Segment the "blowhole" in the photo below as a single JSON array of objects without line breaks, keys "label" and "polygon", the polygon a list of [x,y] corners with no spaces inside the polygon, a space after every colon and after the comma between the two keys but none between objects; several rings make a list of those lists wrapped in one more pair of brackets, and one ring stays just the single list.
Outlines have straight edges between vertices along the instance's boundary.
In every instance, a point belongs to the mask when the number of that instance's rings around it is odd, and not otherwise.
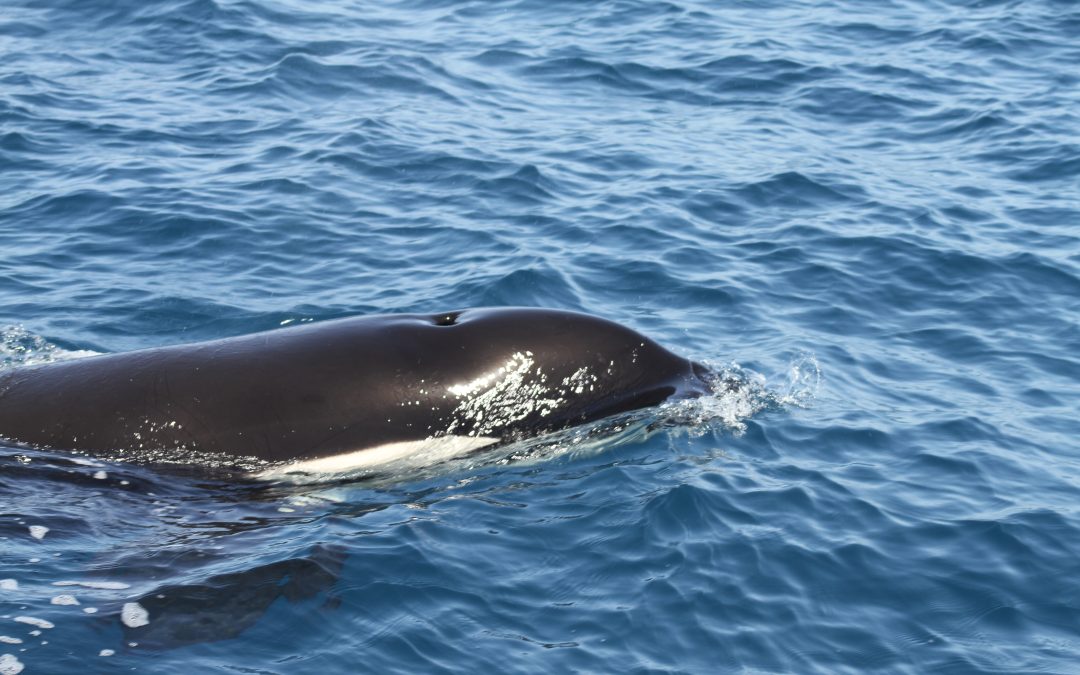
[{"label": "blowhole", "polygon": [[433,323],[437,326],[451,326],[456,325],[459,314],[458,312],[452,312],[450,313],[441,314],[433,316]]}]

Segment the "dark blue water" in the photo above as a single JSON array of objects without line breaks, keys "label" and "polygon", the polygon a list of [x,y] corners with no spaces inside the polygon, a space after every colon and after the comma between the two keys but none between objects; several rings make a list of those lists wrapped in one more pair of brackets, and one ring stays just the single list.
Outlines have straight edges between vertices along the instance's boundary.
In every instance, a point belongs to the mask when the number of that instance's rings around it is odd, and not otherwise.
[{"label": "dark blue water", "polygon": [[374,3],[127,0],[7,0],[0,9],[0,356],[4,365],[229,336],[345,315],[526,304],[586,311],[632,326],[680,353],[738,371],[751,393],[653,413],[658,430],[540,440],[513,462],[497,456],[374,480],[308,485],[240,485],[194,471],[97,462],[0,445],[0,672],[305,673],[403,672],[1078,672],[1080,658],[1080,7],[1073,1],[598,2],[410,0]]}]

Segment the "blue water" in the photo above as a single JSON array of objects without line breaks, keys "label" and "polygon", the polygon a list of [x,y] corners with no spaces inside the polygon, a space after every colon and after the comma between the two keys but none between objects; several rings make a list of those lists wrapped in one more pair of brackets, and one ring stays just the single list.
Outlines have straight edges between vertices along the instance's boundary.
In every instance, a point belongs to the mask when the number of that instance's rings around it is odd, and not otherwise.
[{"label": "blue water", "polygon": [[828,2],[417,0],[372,3],[206,0],[7,0],[0,9],[0,313],[2,366],[229,336],[344,315],[528,304],[586,311],[635,327],[677,352],[737,372],[755,393],[653,414],[652,431],[541,440],[518,455],[325,485],[244,485],[187,470],[99,462],[0,444],[0,674],[33,673],[676,672],[998,672],[1080,672],[1080,5],[1068,0]]}]

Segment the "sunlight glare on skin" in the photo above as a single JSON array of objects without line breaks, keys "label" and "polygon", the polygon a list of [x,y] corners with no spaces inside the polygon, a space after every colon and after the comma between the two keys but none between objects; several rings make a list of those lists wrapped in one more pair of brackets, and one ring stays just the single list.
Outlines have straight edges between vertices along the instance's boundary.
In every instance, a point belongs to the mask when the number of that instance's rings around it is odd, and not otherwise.
[{"label": "sunlight glare on skin", "polygon": [[533,364],[533,354],[530,350],[525,352],[517,352],[508,359],[505,365],[493,370],[488,373],[468,382],[455,384],[448,387],[448,391],[455,396],[464,397],[487,388],[497,380],[505,377],[507,373],[516,374],[525,374]]}]

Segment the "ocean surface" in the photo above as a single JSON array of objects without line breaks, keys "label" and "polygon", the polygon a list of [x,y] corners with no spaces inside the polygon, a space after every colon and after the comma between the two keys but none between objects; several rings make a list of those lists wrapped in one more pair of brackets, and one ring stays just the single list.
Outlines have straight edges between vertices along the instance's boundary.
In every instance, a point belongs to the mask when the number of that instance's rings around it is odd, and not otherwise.
[{"label": "ocean surface", "polygon": [[1070,0],[703,1],[421,0],[370,2],[215,0],[6,0],[0,7],[0,367],[224,337],[344,316],[509,305],[574,309],[617,321],[745,381],[739,392],[650,410],[643,424],[603,434],[570,433],[430,467],[303,484],[232,481],[197,467],[112,463],[0,442],[0,673],[206,673],[1080,673],[1080,5]]}]

